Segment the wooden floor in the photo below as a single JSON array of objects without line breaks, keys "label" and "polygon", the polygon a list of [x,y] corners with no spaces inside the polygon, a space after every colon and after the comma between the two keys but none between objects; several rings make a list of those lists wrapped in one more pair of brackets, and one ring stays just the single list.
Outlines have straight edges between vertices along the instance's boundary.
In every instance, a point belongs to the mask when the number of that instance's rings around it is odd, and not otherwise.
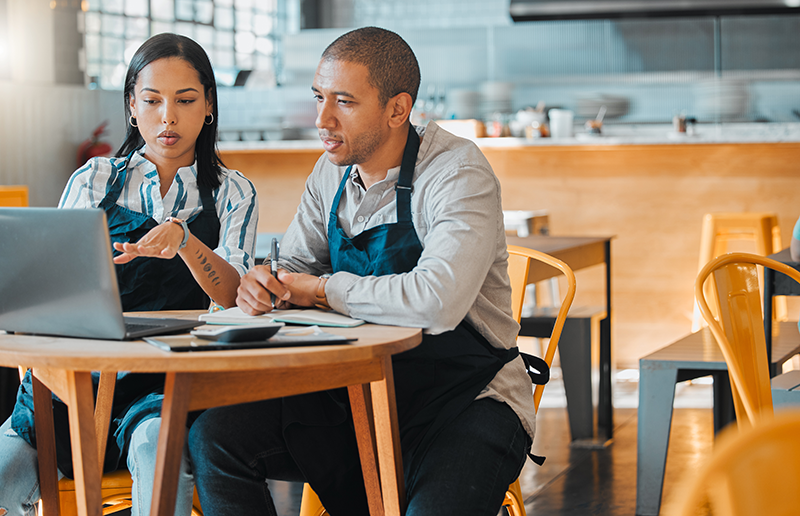
[{"label": "wooden floor", "polygon": [[[615,408],[615,434],[612,444],[601,450],[573,449],[569,446],[569,432],[566,410],[558,400],[559,389],[557,385],[548,385],[550,400],[544,400],[537,421],[537,433],[533,451],[547,458],[542,467],[528,461],[520,477],[527,515],[535,516],[634,516],[636,501],[636,454],[637,408]],[[679,384],[673,418],[661,515],[672,516],[671,506],[680,495],[680,482],[711,454],[713,439],[713,418],[710,406],[710,387],[700,384],[693,387]],[[279,515],[294,516],[298,515],[302,486],[285,483],[272,483],[272,489]],[[615,399],[615,406],[635,406],[635,388],[625,396],[626,387],[617,385]]]}]

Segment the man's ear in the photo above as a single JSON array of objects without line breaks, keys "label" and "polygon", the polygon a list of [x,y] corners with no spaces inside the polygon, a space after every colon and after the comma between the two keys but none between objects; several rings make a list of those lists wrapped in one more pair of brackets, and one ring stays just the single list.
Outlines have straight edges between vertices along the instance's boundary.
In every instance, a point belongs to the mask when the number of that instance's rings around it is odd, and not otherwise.
[{"label": "man's ear", "polygon": [[410,116],[413,105],[411,96],[407,93],[403,92],[398,94],[387,101],[387,110],[389,113],[389,126],[396,129],[406,123]]}]

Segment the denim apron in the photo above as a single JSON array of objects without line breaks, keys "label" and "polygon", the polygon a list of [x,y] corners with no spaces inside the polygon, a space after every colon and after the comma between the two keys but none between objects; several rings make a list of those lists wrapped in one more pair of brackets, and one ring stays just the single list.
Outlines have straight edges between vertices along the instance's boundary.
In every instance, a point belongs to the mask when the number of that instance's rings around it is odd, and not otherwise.
[{"label": "denim apron", "polygon": [[[428,447],[444,426],[458,416],[482,391],[506,363],[519,355],[517,347],[508,350],[495,348],[464,319],[454,330],[437,335],[424,335],[420,346],[393,357],[394,380],[406,485],[412,485],[420,463]],[[346,235],[338,224],[337,209],[352,168],[348,168],[340,184],[329,215],[328,237],[333,272],[345,271],[362,276],[376,276],[409,272],[417,265],[423,249],[412,222],[411,207],[412,181],[420,140],[414,128],[410,127],[396,190],[397,222],[374,227],[351,238]],[[305,476],[331,514],[358,514],[355,500],[365,499],[363,494],[358,498],[342,489],[352,490],[356,487]],[[361,473],[352,470],[359,465],[355,449],[356,464],[340,459],[354,476]],[[332,397],[341,401],[346,400],[346,392],[333,391]],[[332,448],[320,452],[331,455]],[[343,477],[345,473],[335,472]]]},{"label": "denim apron", "polygon": [[[115,264],[123,311],[170,310],[208,308],[209,298],[195,280],[183,260],[177,256],[171,259],[139,257],[125,264]],[[164,374],[129,373],[118,373],[112,408],[112,418],[103,471],[112,471],[118,468],[132,431],[139,422],[159,415],[164,381]],[[124,208],[116,204],[127,179],[128,165],[132,157],[132,153],[119,163],[114,164],[112,173],[113,183],[107,187],[105,196],[99,205],[106,213],[111,242],[136,242],[158,224],[148,215]],[[212,193],[209,188],[199,187],[203,210],[188,222],[191,233],[212,249],[217,248],[220,226]],[[31,378],[28,370],[18,391],[16,404],[12,416],[12,428],[34,447],[35,437]],[[54,394],[53,405],[58,468],[68,477],[72,477],[72,462],[67,407]],[[95,395],[100,374],[92,373]],[[114,251],[115,257],[121,253]]]}]

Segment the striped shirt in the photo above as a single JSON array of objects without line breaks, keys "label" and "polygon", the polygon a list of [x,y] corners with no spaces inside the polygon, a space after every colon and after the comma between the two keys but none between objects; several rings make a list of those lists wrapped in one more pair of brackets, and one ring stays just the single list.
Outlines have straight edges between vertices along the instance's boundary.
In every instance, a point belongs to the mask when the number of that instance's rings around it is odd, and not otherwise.
[{"label": "striped shirt", "polygon": [[[160,179],[155,165],[144,157],[146,145],[134,153],[129,164],[126,182],[115,204],[130,210],[148,215],[158,223],[163,223],[168,216],[188,220],[203,210],[197,183],[197,165],[179,168],[167,195],[162,199],[160,193]],[[254,254],[258,212],[257,196],[253,184],[239,172],[222,168],[221,186],[212,192],[220,225],[219,243],[214,252],[233,266],[242,277],[254,264]],[[107,188],[116,178],[112,165],[122,163],[125,158],[93,158],[74,173],[68,182],[59,203],[59,208],[97,208],[105,196]]]}]

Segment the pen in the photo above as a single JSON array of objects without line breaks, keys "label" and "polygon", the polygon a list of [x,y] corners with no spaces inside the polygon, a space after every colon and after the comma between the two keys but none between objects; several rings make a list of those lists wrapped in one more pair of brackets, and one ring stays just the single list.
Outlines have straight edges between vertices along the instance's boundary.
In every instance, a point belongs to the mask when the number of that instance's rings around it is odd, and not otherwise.
[{"label": "pen", "polygon": [[[273,238],[271,244],[270,265],[271,273],[277,280],[278,268],[279,250],[279,246],[277,238]],[[271,300],[273,307],[275,307],[276,301],[276,297],[273,292],[271,295]]]}]

